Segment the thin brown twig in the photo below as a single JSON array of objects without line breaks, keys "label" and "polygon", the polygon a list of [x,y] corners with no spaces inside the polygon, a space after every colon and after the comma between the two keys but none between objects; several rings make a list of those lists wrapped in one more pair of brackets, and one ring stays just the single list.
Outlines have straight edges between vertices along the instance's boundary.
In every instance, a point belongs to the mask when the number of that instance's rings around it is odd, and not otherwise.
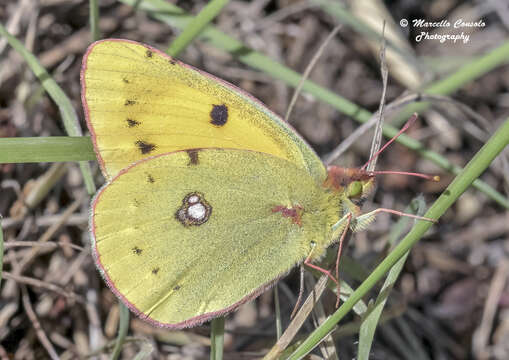
[{"label": "thin brown twig", "polygon": [[262,359],[267,360],[277,359],[294,338],[297,333],[307,319],[315,304],[319,299],[327,287],[328,276],[323,274],[317,282],[316,286],[310,293],[297,313],[281,337],[265,357]]},{"label": "thin brown twig", "polygon": [[[335,344],[334,340],[330,332],[324,337],[323,341],[320,345],[320,350],[324,359],[338,360],[337,350]],[[315,306],[313,307],[312,316],[314,327],[317,328],[327,319],[326,313],[322,302],[317,302]],[[308,272],[306,279],[309,288],[313,287],[314,277]]]},{"label": "thin brown twig", "polygon": [[11,241],[4,244],[4,249],[9,249],[19,247],[38,247],[50,249],[70,247],[71,248],[80,251],[85,251],[85,248],[71,243],[61,242],[63,241],[56,242],[52,242],[42,243],[35,241]]},{"label": "thin brown twig", "polygon": [[46,350],[51,359],[58,360],[59,356],[42,328],[40,323],[32,307],[28,294],[28,292],[25,285],[21,285],[22,299],[23,306],[28,317],[32,324],[32,325],[41,344]]},{"label": "thin brown twig", "polygon": [[[50,240],[52,236],[56,233],[65,222],[70,215],[81,205],[84,195],[82,195],[72,203],[62,214],[59,220],[49,227],[46,231],[38,240],[39,243],[44,243]],[[34,247],[27,256],[26,256],[20,261],[19,268],[14,271],[15,275],[20,275],[29,264],[33,261],[41,249],[38,247]]]},{"label": "thin brown twig", "polygon": [[486,299],[481,322],[473,337],[473,351],[477,359],[487,359],[492,358],[488,349],[489,338],[492,331],[496,313],[499,307],[500,299],[504,291],[509,275],[509,260],[503,259],[499,265],[492,279],[488,295]]},{"label": "thin brown twig", "polygon": [[329,43],[339,31],[343,25],[338,25],[333,29],[321,45],[307,66],[300,80],[298,85],[295,90],[291,100],[284,118],[285,121],[288,122],[291,113],[297,100],[297,99],[301,92],[303,86],[305,82],[308,78],[310,73],[315,66],[326,47]]},{"label": "thin brown twig", "polygon": [[[62,214],[51,214],[53,215],[40,216],[35,219],[35,225],[38,227],[46,227],[50,226],[59,220]],[[18,227],[23,224],[26,220],[26,218],[7,217],[0,220],[3,229],[5,230]],[[76,213],[69,217],[67,224],[70,225],[86,225],[88,222],[88,214]]]},{"label": "thin brown twig", "polygon": [[88,259],[89,259],[89,253],[87,252],[81,252],[77,257],[73,259],[72,263],[68,267],[66,273],[58,279],[58,283],[62,285],[66,285],[72,278],[76,272],[80,270],[83,263]]},{"label": "thin brown twig", "polygon": [[85,304],[85,300],[79,295],[73,292],[65,290],[59,286],[37,279],[29,277],[12,274],[3,270],[2,275],[4,278],[12,280],[18,283],[32,286],[52,291],[60,295],[80,303]]},{"label": "thin brown twig", "polygon": [[385,20],[383,21],[382,36],[382,42],[380,50],[380,69],[382,80],[382,94],[380,98],[379,108],[377,112],[379,116],[378,117],[377,123],[373,137],[369,158],[373,160],[368,164],[367,171],[374,171],[377,163],[377,158],[372,158],[377,154],[380,149],[382,140],[382,132],[384,120],[384,114],[386,94],[387,87],[388,81],[388,70],[386,62],[385,54],[386,50],[385,27]]}]

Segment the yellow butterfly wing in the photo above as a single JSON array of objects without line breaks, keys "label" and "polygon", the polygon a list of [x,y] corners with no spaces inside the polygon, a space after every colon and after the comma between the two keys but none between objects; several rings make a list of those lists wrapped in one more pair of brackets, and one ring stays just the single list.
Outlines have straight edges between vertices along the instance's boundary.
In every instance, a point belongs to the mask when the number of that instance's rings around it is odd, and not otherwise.
[{"label": "yellow butterfly wing", "polygon": [[[106,186],[99,191],[92,203],[91,228],[94,237],[93,252],[97,263],[110,287],[133,311],[154,324],[174,328],[192,326],[234,309],[242,303],[256,296],[307,256],[313,247],[313,258],[320,257],[331,242],[331,227],[339,218],[337,193],[330,192],[316,182],[307,171],[284,159],[258,152],[230,149],[203,149],[174,152],[145,159],[122,171]],[[301,210],[298,223],[274,210],[279,206]]]},{"label": "yellow butterfly wing", "polygon": [[147,157],[168,152],[193,148],[231,148],[253,150],[270,154],[285,159],[306,170],[316,179],[322,179],[326,171],[321,161],[309,146],[282,120],[257,100],[227,82],[172,59],[158,50],[142,44],[125,40],[104,40],[92,44],[84,57],[81,76],[82,98],[87,122],[103,173],[108,180],[134,162]]}]

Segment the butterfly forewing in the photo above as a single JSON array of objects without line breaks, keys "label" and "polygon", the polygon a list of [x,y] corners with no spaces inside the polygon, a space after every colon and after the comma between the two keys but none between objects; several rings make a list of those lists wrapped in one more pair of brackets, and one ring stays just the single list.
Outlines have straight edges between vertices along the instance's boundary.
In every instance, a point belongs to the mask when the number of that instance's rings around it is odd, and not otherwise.
[{"label": "butterfly forewing", "polygon": [[326,171],[320,160],[309,146],[281,119],[252,97],[224,81],[174,60],[160,51],[145,45],[124,40],[105,40],[92,44],[83,60],[82,75],[82,97],[87,121],[104,175],[109,179],[134,162],[147,157],[178,150],[215,147],[245,149],[268,153],[285,159],[306,170],[316,179],[322,178]]}]

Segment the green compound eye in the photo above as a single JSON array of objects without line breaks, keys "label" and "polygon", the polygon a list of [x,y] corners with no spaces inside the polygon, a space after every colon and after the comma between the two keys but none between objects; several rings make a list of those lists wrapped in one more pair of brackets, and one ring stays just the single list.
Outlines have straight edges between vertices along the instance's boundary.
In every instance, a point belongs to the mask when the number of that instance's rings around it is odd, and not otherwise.
[{"label": "green compound eye", "polygon": [[350,183],[348,187],[347,194],[348,192],[348,197],[356,197],[362,194],[362,183],[359,181],[355,181],[351,183]]}]

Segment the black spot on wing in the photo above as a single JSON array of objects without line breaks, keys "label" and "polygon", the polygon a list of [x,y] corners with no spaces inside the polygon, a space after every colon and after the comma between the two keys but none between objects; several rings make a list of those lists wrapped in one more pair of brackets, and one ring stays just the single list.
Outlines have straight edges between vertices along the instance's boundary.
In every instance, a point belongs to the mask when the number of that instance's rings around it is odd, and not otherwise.
[{"label": "black spot on wing", "polygon": [[128,118],[127,117],[126,121],[129,128],[135,127],[141,124],[140,123],[140,122],[136,120]]},{"label": "black spot on wing", "polygon": [[178,285],[174,287],[173,290],[177,291],[180,290],[181,286]]},{"label": "black spot on wing", "polygon": [[160,269],[159,268],[155,268],[152,270],[152,274],[157,275]]},{"label": "black spot on wing", "polygon": [[124,77],[123,76],[122,81],[127,84],[131,82],[126,78],[128,77]]},{"label": "black spot on wing", "polygon": [[177,64],[175,60],[171,59],[170,58],[169,63],[172,65],[176,65]]},{"label": "black spot on wing", "polygon": [[197,165],[199,162],[198,154],[199,154],[198,150],[192,149],[186,151],[189,157],[189,161],[188,165]]},{"label": "black spot on wing", "polygon": [[147,181],[150,183],[154,183],[155,181],[155,180],[152,176],[151,174],[147,174]]},{"label": "black spot on wing", "polygon": [[124,104],[126,106],[131,106],[136,104],[136,101],[134,100],[127,99]]},{"label": "black spot on wing", "polygon": [[220,105],[213,105],[213,107],[210,113],[211,120],[210,121],[213,125],[218,126],[223,126],[227,123],[228,119],[228,107],[224,104]]},{"label": "black spot on wing", "polygon": [[139,140],[135,142],[135,144],[139,149],[142,154],[148,154],[155,150],[156,149],[156,145],[143,141]]},{"label": "black spot on wing", "polygon": [[151,50],[147,49],[145,55],[147,58],[152,58],[153,54],[153,52]]},{"label": "black spot on wing", "polygon": [[143,250],[139,248],[136,246],[132,248],[133,253],[137,255],[141,255],[143,251]]}]

